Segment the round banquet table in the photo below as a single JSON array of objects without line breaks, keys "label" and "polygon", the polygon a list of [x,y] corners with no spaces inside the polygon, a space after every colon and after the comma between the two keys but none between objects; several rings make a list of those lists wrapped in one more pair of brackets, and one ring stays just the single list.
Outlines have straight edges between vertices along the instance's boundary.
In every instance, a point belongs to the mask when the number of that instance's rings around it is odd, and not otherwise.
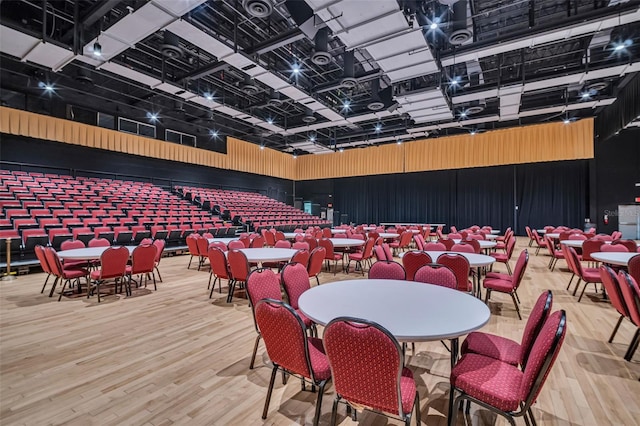
[{"label": "round banquet table", "polygon": [[207,238],[209,244],[210,244],[214,242],[221,242],[225,244],[226,245],[228,245],[229,242],[238,240],[238,238]]},{"label": "round banquet table", "polygon": [[331,231],[332,234],[346,233],[348,229],[344,228],[332,228]]},{"label": "round banquet table", "polygon": [[248,248],[238,249],[246,255],[248,261],[254,263],[270,262],[289,261],[298,250],[292,249],[263,247],[265,248]]},{"label": "round banquet table", "polygon": [[399,237],[399,234],[395,233],[388,233],[384,232],[386,233],[379,233],[379,237],[380,237],[384,239],[390,239]]},{"label": "round banquet table", "polygon": [[[100,259],[102,254],[108,247],[91,247],[89,248],[82,248],[59,251],[57,253],[60,259],[78,260],[93,260]],[[136,247],[136,246],[125,246],[129,251],[130,256]]]},{"label": "round banquet table", "polygon": [[303,232],[304,233],[297,232],[299,233],[293,232],[287,232],[283,233],[285,238],[288,239],[296,239],[294,238],[298,235],[305,236],[307,235]]},{"label": "round banquet table", "polygon": [[365,244],[364,240],[345,238],[330,238],[329,240],[331,241],[335,249],[336,248],[358,247]]},{"label": "round banquet table", "polygon": [[547,236],[552,239],[559,239],[560,235],[560,233],[549,233],[544,235]]},{"label": "round banquet table", "polygon": [[536,230],[538,234],[545,234],[546,232],[546,230],[544,229],[538,229]]},{"label": "round banquet table", "polygon": [[609,264],[620,266],[628,266],[629,261],[632,257],[636,256],[640,256],[640,253],[635,252],[595,252],[590,254],[593,259]]},{"label": "round banquet table", "polygon": [[451,365],[454,366],[458,356],[458,338],[484,326],[490,318],[489,308],[480,300],[464,292],[435,285],[402,280],[368,279],[358,279],[329,283],[314,287],[304,292],[299,299],[299,308],[308,317],[320,325],[325,325],[337,317],[346,316],[368,320],[380,324],[392,333],[396,339],[402,342],[412,342],[433,341],[451,339]]},{"label": "round banquet table", "polygon": [[494,234],[496,235],[500,234],[500,230],[498,230],[492,229],[490,232],[490,234]]},{"label": "round banquet table", "polygon": [[[496,247],[497,243],[493,241],[481,240],[476,240],[479,242],[481,250],[482,249],[488,249]],[[452,239],[453,242],[457,244],[461,242],[463,240],[459,239]]]},{"label": "round banquet table", "polygon": [[495,234],[487,234],[486,236],[485,234],[485,239],[489,240],[493,240],[497,239],[499,235]]}]

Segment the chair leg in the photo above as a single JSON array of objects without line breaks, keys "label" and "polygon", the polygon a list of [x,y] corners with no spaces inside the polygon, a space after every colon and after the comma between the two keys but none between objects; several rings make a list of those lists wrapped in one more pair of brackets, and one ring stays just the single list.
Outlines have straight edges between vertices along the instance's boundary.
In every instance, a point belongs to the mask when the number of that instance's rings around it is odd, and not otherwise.
[{"label": "chair leg", "polygon": [[508,260],[505,262],[507,270],[509,275],[512,275],[512,271],[509,263]]},{"label": "chair leg", "polygon": [[51,276],[51,274],[47,274],[47,276],[45,280],[44,284],[42,288],[41,293],[43,293],[50,276]]},{"label": "chair leg", "polygon": [[268,411],[270,400],[272,395],[272,391],[274,386],[275,379],[277,372],[278,368],[277,365],[274,365],[271,376],[267,394],[263,411],[262,418],[262,419],[266,419]]},{"label": "chair leg", "polygon": [[625,361],[631,361],[632,358],[640,343],[640,326],[636,331],[628,349],[624,357]]},{"label": "chair leg", "polygon": [[330,426],[334,426],[336,425],[337,417],[337,407],[339,402],[339,398],[337,395],[334,399],[334,402],[333,402],[331,415]]},{"label": "chair leg", "polygon": [[518,316],[521,321],[522,319],[520,312],[519,306],[516,300],[514,293],[512,293],[514,292],[510,293],[516,310]]},{"label": "chair leg", "polygon": [[620,316],[616,324],[610,337],[608,341],[610,343],[612,343],[615,336],[618,330],[620,325],[624,318],[624,315],[620,315]]},{"label": "chair leg", "polygon": [[[448,426],[452,426],[456,424],[457,416],[457,410],[454,410],[454,388],[451,384],[450,387],[449,397],[448,418]],[[462,396],[462,395],[456,399],[455,403],[456,407],[458,402],[459,404],[458,398],[459,400]]]},{"label": "chair leg", "polygon": [[52,297],[54,293],[54,291],[57,285],[58,281],[60,278],[61,277],[56,277],[52,285],[52,287],[49,294],[49,297]]},{"label": "chair leg", "polygon": [[489,299],[490,299],[490,295],[492,290],[487,288],[486,291],[485,300],[485,304],[487,304]]},{"label": "chair leg", "polygon": [[163,282],[163,280],[162,280],[160,272],[157,266],[155,266],[155,269],[158,273],[158,277],[160,282]]},{"label": "chair leg", "polygon": [[514,292],[516,299],[519,304],[521,303],[519,297],[517,293],[518,292],[514,290]]},{"label": "chair leg", "polygon": [[193,254],[192,256],[191,254],[188,266],[188,270],[189,269],[193,258]]},{"label": "chair leg", "polygon": [[575,272],[574,274],[573,272],[567,287],[566,290],[570,290],[569,289],[573,280],[575,276]]},{"label": "chair leg", "polygon": [[578,303],[580,302],[589,283],[585,281],[583,287],[583,288],[578,299]]},{"label": "chair leg", "polygon": [[254,364],[257,352],[258,347],[261,337],[261,336],[259,333],[256,338],[252,355],[249,368],[252,369],[254,368]]},{"label": "chair leg", "polygon": [[419,426],[420,426],[421,422],[420,409],[420,401],[418,392],[416,390],[415,402],[414,400],[415,410],[415,415],[416,425]]},{"label": "chair leg", "polygon": [[579,287],[579,285],[582,280],[580,277],[576,283],[576,285],[573,292],[573,296],[575,296],[577,293],[577,291]]},{"label": "chair leg", "polygon": [[235,280],[230,280],[229,285],[229,291],[227,299],[227,303],[230,303],[232,300],[233,295],[235,290],[236,282]]},{"label": "chair leg", "polygon": [[325,380],[319,384],[319,388],[317,398],[315,414],[314,418],[313,425],[316,426],[318,425],[321,412],[322,400],[324,393],[325,388],[327,381]]},{"label": "chair leg", "polygon": [[60,292],[58,301],[61,301],[62,296],[67,285],[68,282],[69,284],[69,280],[64,280],[63,286]]},{"label": "chair leg", "polygon": [[216,282],[219,278],[217,277],[216,276],[213,282],[213,286],[211,288],[210,294],[209,298],[212,298],[212,295],[214,291]]}]

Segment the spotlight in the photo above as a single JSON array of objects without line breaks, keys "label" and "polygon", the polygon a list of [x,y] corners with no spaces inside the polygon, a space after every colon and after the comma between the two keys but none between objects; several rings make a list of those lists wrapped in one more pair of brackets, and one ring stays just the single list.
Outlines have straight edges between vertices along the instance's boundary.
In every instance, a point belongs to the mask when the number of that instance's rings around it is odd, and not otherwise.
[{"label": "spotlight", "polygon": [[344,148],[340,148],[339,151],[340,153],[344,152]]},{"label": "spotlight", "polygon": [[463,110],[463,111],[460,112],[460,117],[462,118],[466,118],[467,116],[467,112]]},{"label": "spotlight", "polygon": [[102,50],[101,46],[98,41],[96,41],[93,46],[93,55],[98,57],[102,56]]},{"label": "spotlight", "polygon": [[264,150],[265,146],[264,148],[264,145],[260,145],[260,149],[263,150]]},{"label": "spotlight", "polygon": [[633,44],[632,40],[628,39],[625,40],[621,42],[617,42],[613,43],[613,51],[617,53],[626,53],[627,51],[627,47],[631,46]]},{"label": "spotlight", "polygon": [[377,133],[381,132],[382,128],[382,124],[381,123],[377,123],[375,126],[375,132]]},{"label": "spotlight", "polygon": [[404,142],[400,139],[398,139],[396,143],[398,144],[396,145],[400,145]]},{"label": "spotlight", "polygon": [[147,117],[151,122],[155,122],[158,121],[159,117],[158,113],[147,112]]},{"label": "spotlight", "polygon": [[269,124],[273,124],[274,122],[273,118],[269,117],[268,119],[267,117],[267,123]]},{"label": "spotlight", "polygon": [[349,109],[350,111],[350,102],[349,100],[345,100],[344,102],[343,100],[343,109],[348,111]]},{"label": "spotlight", "polygon": [[582,92],[580,96],[582,100],[586,100],[590,99],[591,96],[589,92]]},{"label": "spotlight", "polygon": [[454,76],[450,81],[450,86],[455,87],[459,86],[460,80],[461,82],[461,77],[459,76]]},{"label": "spotlight", "polygon": [[217,138],[219,134],[218,130],[212,129],[209,132],[210,136],[213,138]]},{"label": "spotlight", "polygon": [[299,64],[295,63],[294,63],[292,67],[292,73],[297,75],[298,74],[300,73],[300,68]]},{"label": "spotlight", "polygon": [[568,118],[564,118],[563,121],[564,124],[568,124],[570,123],[570,119]]},{"label": "spotlight", "polygon": [[295,154],[293,154],[293,159],[297,159],[297,155]]},{"label": "spotlight", "polygon": [[477,133],[476,130],[471,130],[470,134],[473,136],[474,135]]},{"label": "spotlight", "polygon": [[314,135],[310,135],[309,137],[309,141],[311,142],[315,142],[316,140],[316,136]]},{"label": "spotlight", "polygon": [[204,94],[205,99],[209,101],[213,101],[214,99],[214,97],[212,93],[207,92],[207,93]]}]

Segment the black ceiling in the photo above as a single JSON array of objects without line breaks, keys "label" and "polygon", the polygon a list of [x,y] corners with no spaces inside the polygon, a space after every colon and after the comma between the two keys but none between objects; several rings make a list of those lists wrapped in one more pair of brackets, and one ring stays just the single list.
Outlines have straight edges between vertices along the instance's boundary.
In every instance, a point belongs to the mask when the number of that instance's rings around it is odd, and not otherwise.
[{"label": "black ceiling", "polygon": [[[95,38],[104,45],[109,29],[149,4],[142,0],[20,0],[0,2],[0,24],[78,54],[56,71],[27,56],[24,62],[12,55],[7,40],[1,40],[2,103],[13,105],[11,97],[20,92],[42,97],[41,80],[56,82],[55,100],[99,111],[145,120],[148,112],[158,113],[163,126],[205,135],[209,129],[288,152],[306,141],[296,152],[313,151],[308,142],[320,148],[391,142],[396,138],[425,137],[595,115],[616,97],[636,71],[604,72],[601,77],[524,89],[515,115],[501,111],[501,93],[490,94],[491,90],[564,76],[635,64],[640,53],[639,1],[534,1],[474,0],[464,1],[378,0],[370,2],[348,0],[331,2],[336,22],[358,17],[338,14],[341,4],[359,3],[362,8],[377,2],[391,3],[406,19],[407,27],[420,30],[437,68],[403,80],[393,80],[370,54],[366,44],[350,49],[333,23],[311,10],[323,1],[211,0],[201,2],[181,17],[190,27],[225,44],[253,64],[237,68],[225,57],[217,57],[210,48],[179,36],[161,26],[131,46],[111,57],[109,61],[177,87],[173,94],[108,70],[90,61],[78,59]],[[416,112],[405,108],[399,98],[439,89],[452,117],[416,121]],[[308,96],[300,102],[277,91],[259,78],[251,79],[251,69],[257,65]],[[567,37],[547,42],[535,40],[535,36],[606,21],[617,16],[620,24],[567,33]],[[529,39],[532,43],[472,60],[455,60],[467,54]],[[214,110],[183,95],[190,93],[215,100]],[[352,49],[354,60],[352,72],[344,60]],[[454,31],[461,37],[462,44],[451,44]],[[275,127],[254,125],[251,120],[272,123]],[[354,77],[352,86],[342,84],[344,77]],[[219,111],[219,106],[227,106],[238,114]],[[314,54],[323,62],[319,65],[310,59]],[[439,25],[435,31],[429,27],[435,20]],[[306,106],[315,101],[315,113]],[[635,12],[626,21],[619,17]],[[336,120],[335,113],[350,121]],[[162,8],[163,0],[151,0]],[[375,109],[371,109],[372,101],[379,101]],[[428,129],[409,133],[407,129]]]}]

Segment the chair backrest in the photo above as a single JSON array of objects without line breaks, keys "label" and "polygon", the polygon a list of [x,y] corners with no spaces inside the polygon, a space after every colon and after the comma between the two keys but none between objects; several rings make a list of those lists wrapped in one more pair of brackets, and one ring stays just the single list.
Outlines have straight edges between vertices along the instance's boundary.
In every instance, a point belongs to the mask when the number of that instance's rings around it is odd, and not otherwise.
[{"label": "chair backrest", "polygon": [[100,270],[100,278],[105,279],[121,277],[125,275],[126,268],[129,257],[130,256],[129,251],[126,247],[121,246],[119,247],[108,247],[102,254],[100,258],[101,267]]},{"label": "chair backrest", "polygon": [[308,277],[315,277],[321,272],[323,264],[325,258],[326,250],[322,247],[316,247],[311,251],[307,266]]},{"label": "chair backrest", "polygon": [[567,328],[566,319],[566,314],[564,310],[560,310],[552,313],[542,327],[532,346],[524,371],[523,378],[521,384],[520,393],[521,399],[526,402],[523,410],[528,409],[536,399],[558,355],[563,343]]},{"label": "chair backrest", "polygon": [[318,248],[318,242],[316,238],[311,236],[305,236],[303,241],[307,243],[309,246],[309,250],[313,251],[317,246]]},{"label": "chair backrest", "polygon": [[385,243],[382,244],[382,245],[386,258],[386,260],[393,260],[393,254],[389,244]]},{"label": "chair backrest", "polygon": [[531,240],[535,240],[534,236],[533,235],[530,227],[529,226],[525,226],[525,230],[527,235]]},{"label": "chair backrest", "polygon": [[447,251],[447,249],[446,245],[440,242],[429,242],[425,244],[425,246],[424,250],[427,251]]},{"label": "chair backrest", "polygon": [[200,236],[198,234],[194,233],[189,235],[188,235],[185,240],[189,251],[189,254],[193,256],[199,256],[200,254],[198,246],[197,241]]},{"label": "chair backrest", "polygon": [[157,249],[154,245],[139,245],[133,250],[132,255],[132,259],[131,274],[140,274],[149,272],[153,272],[155,264]]},{"label": "chair backrest", "polygon": [[602,283],[613,307],[622,315],[625,317],[629,317],[629,312],[616,273],[609,267],[605,265],[601,265],[599,269]]},{"label": "chair backrest", "polygon": [[383,261],[388,260],[385,253],[383,248],[382,245],[375,245],[374,248],[374,254],[376,258],[377,261]]},{"label": "chair backrest", "polygon": [[457,252],[472,253],[476,253],[475,250],[472,245],[467,243],[468,242],[460,242],[462,243],[455,244],[451,247],[450,251]]},{"label": "chair backrest", "polygon": [[629,275],[626,271],[621,270],[618,274],[618,283],[624,298],[625,303],[629,313],[629,319],[638,327],[640,327],[640,290],[637,283],[634,278]]},{"label": "chair backrest", "polygon": [[448,239],[462,239],[462,235],[459,233],[455,232],[453,233],[449,233],[447,236]]},{"label": "chair backrest", "polygon": [[265,230],[263,230],[262,235],[267,246],[273,247],[275,244],[275,234],[269,231]]},{"label": "chair backrest", "polygon": [[276,240],[275,243],[274,247],[277,248],[285,248],[290,249],[291,247],[291,242],[287,240]]},{"label": "chair backrest", "polygon": [[334,248],[333,244],[331,240],[327,238],[321,238],[319,241],[319,246],[324,247],[326,251],[325,256],[326,259],[330,260],[334,260]]},{"label": "chair backrest", "polygon": [[156,263],[159,263],[165,248],[166,242],[164,239],[157,239],[153,241],[153,245],[156,247],[156,257],[155,259]]},{"label": "chair backrest", "polygon": [[532,230],[532,234],[536,242],[540,247],[545,245],[545,242],[543,238],[538,234],[537,230],[533,229],[535,230]]},{"label": "chair backrest", "polygon": [[433,262],[429,254],[421,251],[410,251],[406,252],[402,258],[402,263],[406,272],[406,279],[411,281],[414,280],[415,274],[417,270],[423,266]]},{"label": "chair backrest", "polygon": [[629,275],[630,275],[637,281],[635,282],[640,282],[640,254],[634,256],[629,259],[627,268],[628,270]]},{"label": "chair backrest", "polygon": [[603,252],[629,252],[628,248],[624,245],[620,244],[615,244],[611,243],[613,244],[603,244],[600,249]]},{"label": "chair backrest", "polygon": [[62,251],[67,250],[75,249],[84,248],[86,247],[84,243],[80,240],[66,240],[61,243],[60,248]]},{"label": "chair backrest", "polygon": [[415,243],[416,241],[416,246],[418,250],[425,250],[425,242],[424,237],[420,234],[416,234],[414,237]]},{"label": "chair backrest", "polygon": [[305,266],[305,268],[307,267],[310,259],[310,253],[308,250],[304,249],[300,249],[292,256],[291,261],[292,262],[300,263],[301,264]]},{"label": "chair backrest", "polygon": [[[332,378],[336,393],[347,401],[403,417],[406,413],[402,405],[401,380],[404,363],[404,356],[398,342],[388,330],[378,324],[360,319],[345,317],[340,317],[331,321],[324,330],[323,342],[331,368]],[[412,407],[408,407],[409,413]]]},{"label": "chair backrest", "polygon": [[310,285],[309,276],[306,268],[304,265],[297,263],[288,263],[282,268],[281,277],[284,290],[286,294],[289,305],[295,309],[299,309],[298,301],[300,296],[306,291],[310,289]]},{"label": "chair backrest", "polygon": [[238,250],[231,250],[231,248],[227,254],[227,259],[229,267],[229,271],[233,279],[239,281],[246,281],[248,275],[250,270],[248,261],[246,255],[242,251]]},{"label": "chair backrest", "polygon": [[[140,241],[140,245],[149,245],[153,244],[153,241],[155,241],[151,238],[145,238]],[[198,241],[200,241],[199,239]]]},{"label": "chair backrest", "polygon": [[284,233],[281,231],[276,231],[275,236],[275,238],[276,242],[282,240],[286,240]]},{"label": "chair backrest", "polygon": [[61,261],[56,252],[54,248],[50,247],[45,247],[44,252],[45,258],[48,264],[52,274],[59,277],[63,275],[63,269]]},{"label": "chair backrest", "polygon": [[455,253],[448,253],[446,252],[437,257],[436,263],[446,266],[452,270],[456,277],[457,289],[464,292],[468,292],[471,291],[471,284],[469,281],[470,265],[468,260],[463,255]]},{"label": "chair backrest", "polygon": [[224,279],[228,279],[230,275],[227,260],[224,251],[220,248],[212,245],[208,249],[207,253],[210,263],[213,274],[217,277]]},{"label": "chair backrest", "polygon": [[201,236],[201,237],[196,239],[196,241],[198,249],[199,256],[207,256],[208,249],[209,243],[207,238]]},{"label": "chair backrest", "polygon": [[511,234],[510,233],[511,236],[509,240],[506,245],[507,258],[510,259],[511,259],[516,243],[516,238]]},{"label": "chair backrest", "polygon": [[247,247],[242,241],[238,240],[235,240],[231,241],[227,244],[228,250],[237,250],[245,248],[247,248]]},{"label": "chair backrest", "polygon": [[582,255],[584,261],[596,261],[591,257],[591,253],[602,251],[600,249],[603,244],[602,240],[597,239],[593,239],[589,239],[584,241],[582,245]]},{"label": "chair backrest", "polygon": [[614,246],[622,245],[622,246],[626,247],[629,252],[634,252],[636,251],[638,247],[635,241],[633,240],[625,240],[620,239],[613,241],[611,245]]},{"label": "chair backrest", "polygon": [[587,236],[583,233],[571,233],[568,238],[568,240],[586,240],[587,238]]},{"label": "chair backrest", "polygon": [[109,241],[105,238],[94,238],[88,241],[88,247],[107,247],[111,245]]},{"label": "chair backrest", "polygon": [[372,238],[368,238],[364,245],[362,257],[363,261],[365,259],[369,259],[373,257],[373,249],[375,244],[375,240]]},{"label": "chair backrest", "polygon": [[250,247],[251,248],[261,248],[265,246],[265,239],[261,236],[257,236],[251,240]]},{"label": "chair backrest", "polygon": [[51,268],[46,258],[45,249],[45,247],[41,245],[35,245],[34,250],[35,254],[38,260],[39,261],[43,271],[49,274],[53,273]]},{"label": "chair backrest", "polygon": [[474,253],[479,254],[481,253],[481,247],[479,241],[475,239],[469,239],[469,238],[463,242],[473,247]]},{"label": "chair backrest", "polygon": [[323,228],[322,231],[323,237],[326,238],[331,238],[332,233],[330,228]]},{"label": "chair backrest", "polygon": [[406,272],[402,265],[394,261],[382,260],[374,263],[371,267],[368,272],[368,279],[386,279],[405,280],[406,276]]},{"label": "chair backrest", "polygon": [[529,258],[528,252],[525,248],[520,254],[516,262],[513,273],[513,284],[515,289],[517,290],[522,281],[528,264]]},{"label": "chair backrest", "polygon": [[260,268],[252,271],[247,278],[246,289],[250,303],[254,324],[257,332],[258,330],[255,315],[255,307],[262,299],[282,300],[282,297],[279,274],[275,273],[269,268]]},{"label": "chair backrest", "polygon": [[540,295],[532,309],[524,330],[521,342],[520,364],[525,366],[531,349],[543,325],[549,316],[551,311],[553,300],[553,296],[551,290],[547,290]]},{"label": "chair backrest", "polygon": [[255,307],[255,318],[257,326],[262,336],[270,360],[275,364],[291,372],[310,378],[315,381],[310,363],[308,344],[305,332],[305,327],[301,319],[292,308],[281,300],[263,299],[258,302]]},{"label": "chair backrest", "polygon": [[310,251],[309,245],[307,242],[303,241],[297,241],[293,243],[292,248],[298,250],[302,249]]},{"label": "chair backrest", "polygon": [[443,265],[431,263],[420,268],[415,274],[414,280],[418,282],[433,284],[453,289],[457,289],[457,281],[454,272],[449,268]]},{"label": "chair backrest", "polygon": [[240,248],[250,248],[251,244],[251,240],[249,236],[247,235],[241,235],[238,240],[238,241],[242,243],[243,246]]},{"label": "chair backrest", "polygon": [[568,249],[569,248],[568,246],[564,244],[560,244],[561,251],[562,251],[569,270],[571,272],[574,274],[578,273],[576,268],[574,264],[573,257]]}]

